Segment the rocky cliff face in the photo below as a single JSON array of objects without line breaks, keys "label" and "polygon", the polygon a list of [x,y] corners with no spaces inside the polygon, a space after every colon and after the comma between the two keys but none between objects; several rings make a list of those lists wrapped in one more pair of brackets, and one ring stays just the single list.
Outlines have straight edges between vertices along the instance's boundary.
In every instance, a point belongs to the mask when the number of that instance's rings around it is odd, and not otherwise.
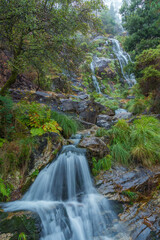
[{"label": "rocky cliff face", "polygon": [[156,167],[149,169],[142,167],[137,167],[132,170],[124,167],[119,167],[117,166],[109,171],[103,172],[96,178],[96,182],[97,190],[113,202],[122,204],[123,208],[122,212],[119,215],[120,219],[124,222],[127,228],[131,232],[131,236],[133,240],[156,240],[160,239],[160,192],[159,188],[160,176],[160,168]]}]

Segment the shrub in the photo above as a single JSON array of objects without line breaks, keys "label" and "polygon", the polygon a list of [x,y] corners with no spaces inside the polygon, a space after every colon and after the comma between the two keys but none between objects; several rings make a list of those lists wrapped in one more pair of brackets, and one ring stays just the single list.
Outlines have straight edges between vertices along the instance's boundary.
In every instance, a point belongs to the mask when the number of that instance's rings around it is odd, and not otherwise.
[{"label": "shrub", "polygon": [[134,114],[139,114],[144,112],[145,111],[149,111],[149,110],[151,106],[151,97],[142,97],[138,98],[132,99],[131,100],[127,102],[126,107],[128,110],[128,111],[133,113]]},{"label": "shrub", "polygon": [[96,137],[102,137],[107,135],[108,131],[107,130],[103,128],[99,128],[96,132]]},{"label": "shrub", "polygon": [[9,184],[4,182],[4,181],[1,177],[0,180],[0,201],[9,201],[12,188],[13,187]]},{"label": "shrub", "polygon": [[50,108],[46,106],[41,106],[43,105],[34,102],[30,103],[26,102],[21,102],[23,103],[18,104],[17,111],[17,115],[19,120],[23,123],[30,129],[30,133],[34,136],[38,135],[42,135],[47,132],[54,132],[60,135],[60,131],[62,131],[62,129],[59,125],[51,116],[51,110]]},{"label": "shrub", "polygon": [[[160,57],[159,59],[160,53],[160,45],[157,45],[159,46],[155,49],[149,49],[142,52],[136,59],[136,67],[140,74],[141,75],[139,79],[140,89],[141,87],[142,93],[146,96],[147,96],[151,93],[152,93],[153,101],[154,99],[152,106],[153,104],[153,109],[155,112],[159,112],[160,108],[160,102],[159,98],[160,94]],[[155,103],[156,101],[156,105]]]},{"label": "shrub", "polygon": [[76,133],[79,127],[80,127],[76,121],[72,118],[63,114],[61,114],[57,112],[52,111],[52,114],[51,115],[53,119],[55,119],[62,129],[62,134],[67,138],[71,136],[71,135]]},{"label": "shrub", "polygon": [[19,240],[27,240],[26,234],[22,232],[22,233],[19,234],[18,239]]},{"label": "shrub", "polygon": [[134,121],[131,125],[124,120],[119,120],[116,125],[111,128],[108,132],[110,136],[111,151],[111,155],[115,161],[117,161],[123,164],[128,165],[132,163],[139,163],[148,166],[152,164],[160,161],[160,151],[159,147],[160,137],[160,121],[153,117],[143,116],[141,118]]},{"label": "shrub", "polygon": [[119,108],[119,102],[118,104],[117,100],[107,99],[105,97],[101,96],[102,97],[98,97],[94,100],[109,108],[113,110],[115,110]]},{"label": "shrub", "polygon": [[13,120],[13,102],[10,96],[0,96],[0,137],[9,139],[10,138],[10,134],[12,133],[14,129]]},{"label": "shrub", "polygon": [[111,162],[112,158],[111,155],[108,155],[103,158],[98,160],[95,160],[97,159],[93,157],[92,160],[93,167],[92,170],[93,175],[97,175],[101,170],[109,170],[111,167]]}]

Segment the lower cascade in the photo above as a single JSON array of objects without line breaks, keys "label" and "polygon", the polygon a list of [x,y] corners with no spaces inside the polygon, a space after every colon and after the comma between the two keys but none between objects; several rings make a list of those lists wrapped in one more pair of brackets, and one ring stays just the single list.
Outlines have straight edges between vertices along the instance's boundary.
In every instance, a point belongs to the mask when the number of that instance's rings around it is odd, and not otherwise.
[{"label": "lower cascade", "polygon": [[74,145],[67,145],[69,146],[64,146],[61,152],[55,161],[42,170],[28,191],[21,200],[3,204],[2,206],[5,211],[10,212],[22,210],[28,210],[36,213],[40,216],[42,230],[40,239],[43,240],[121,240],[130,240],[126,233],[123,233],[125,230],[119,222],[117,217],[112,208],[108,200],[98,193],[97,192],[92,183],[87,162],[85,155],[85,150],[78,148]]}]

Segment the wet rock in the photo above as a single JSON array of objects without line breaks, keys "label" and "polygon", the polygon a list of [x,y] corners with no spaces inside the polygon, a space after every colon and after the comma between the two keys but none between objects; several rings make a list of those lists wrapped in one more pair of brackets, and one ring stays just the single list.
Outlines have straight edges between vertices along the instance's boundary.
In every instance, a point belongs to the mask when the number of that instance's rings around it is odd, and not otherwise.
[{"label": "wet rock", "polygon": [[128,229],[133,240],[156,240],[160,239],[160,190],[156,190],[160,180],[160,166],[156,166],[155,168],[149,169],[142,167],[137,167],[133,170],[129,170],[123,167],[114,167],[111,171],[107,171],[102,174],[98,176],[96,183],[99,192],[105,196],[113,201],[118,201],[122,203],[125,210],[119,215],[121,220],[125,222],[126,226]]},{"label": "wet rock", "polygon": [[96,122],[97,115],[99,115],[102,111],[106,111],[107,109],[107,108],[99,103],[89,100],[83,100],[79,102],[78,101],[74,101],[70,99],[60,99],[61,103],[60,107],[62,111],[73,112],[79,114],[80,119],[85,121],[88,122],[95,124]]},{"label": "wet rock", "polygon": [[104,47],[97,47],[97,49],[100,53],[101,52],[105,49],[107,48]]},{"label": "wet rock", "polygon": [[41,136],[37,137],[36,142],[37,140],[37,148],[33,149],[32,153],[31,154],[31,159],[29,164],[28,173],[26,177],[25,178],[25,182],[22,183],[21,189],[21,193],[25,193],[26,191],[34,181],[37,175],[35,172],[38,171],[38,172],[42,169],[55,158],[57,153],[62,147],[64,143],[63,144],[63,139],[61,142],[59,139],[56,133],[46,133]]},{"label": "wet rock", "polygon": [[61,99],[60,101],[61,105],[60,106],[61,110],[65,112],[68,111],[72,112],[76,111],[76,110],[78,107],[78,102],[68,99]]},{"label": "wet rock", "polygon": [[132,113],[128,112],[124,109],[119,109],[115,111],[115,117],[114,115],[113,120],[128,119],[132,117]]},{"label": "wet rock", "polygon": [[98,70],[99,75],[102,75],[100,74],[105,71],[103,70],[110,65],[108,64],[111,63],[111,59],[103,58],[105,57],[99,57],[101,58],[96,57],[94,60],[94,64],[95,66]]},{"label": "wet rock", "polygon": [[86,148],[92,155],[93,156],[97,156],[102,158],[104,156],[109,152],[109,150],[107,146],[100,138],[96,137],[85,137],[87,138],[83,138],[79,144],[79,147]]},{"label": "wet rock", "polygon": [[131,171],[128,171],[127,168],[121,167],[115,167],[112,171],[106,172],[105,171],[101,177],[101,181],[103,178],[103,183],[98,189],[101,193],[107,196],[110,194],[110,198],[112,198],[111,195],[113,193],[121,193],[124,191],[130,190],[131,191],[138,192],[141,194],[149,194],[157,185],[160,178],[160,169],[155,172],[143,167],[138,167]]},{"label": "wet rock", "polygon": [[89,95],[82,92],[80,92],[77,97],[81,100],[84,100],[89,99]]},{"label": "wet rock", "polygon": [[92,41],[93,43],[93,41],[102,40],[106,37],[103,36],[99,36],[95,37]]},{"label": "wet rock", "polygon": [[97,116],[97,125],[104,128],[109,129],[111,126],[111,122],[112,118],[108,115],[101,115],[103,114]]},{"label": "wet rock", "polygon": [[45,97],[51,97],[52,95],[52,94],[42,91],[37,91],[34,93],[38,96]]}]

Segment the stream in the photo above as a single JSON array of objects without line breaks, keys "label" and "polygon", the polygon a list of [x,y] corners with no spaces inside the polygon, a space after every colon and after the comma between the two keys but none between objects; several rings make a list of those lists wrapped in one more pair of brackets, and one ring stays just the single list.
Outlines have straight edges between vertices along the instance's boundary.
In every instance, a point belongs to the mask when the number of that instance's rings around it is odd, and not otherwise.
[{"label": "stream", "polygon": [[119,62],[121,70],[121,72],[123,76],[123,77],[128,84],[130,88],[131,87],[135,84],[136,84],[136,80],[134,75],[132,72],[131,74],[126,72],[124,72],[124,67],[130,62],[132,62],[129,54],[124,51],[123,50],[120,45],[119,41],[113,38],[110,38],[112,39],[108,39],[112,42],[113,47],[113,51],[115,54]]},{"label": "stream", "polygon": [[[109,39],[112,44],[112,48],[114,53],[116,56],[119,62],[122,75],[127,84],[131,87],[135,84],[136,84],[136,80],[134,75],[132,72],[131,74],[129,73],[124,71],[124,67],[128,65],[129,62],[132,62],[130,55],[121,48],[119,41],[113,38],[111,38]],[[95,88],[97,93],[102,94],[98,81],[95,75],[96,62],[95,59],[99,57],[95,56],[94,55],[92,62],[91,61],[90,67],[92,74],[92,78],[93,84]]]},{"label": "stream", "polygon": [[42,229],[40,239],[43,240],[121,240],[128,240],[129,238],[125,232],[126,232],[125,228],[119,223],[118,218],[112,209],[112,206],[106,198],[99,194],[97,192],[92,183],[87,161],[85,154],[85,149],[81,149],[76,146],[80,140],[81,136],[77,135],[72,139],[74,143],[73,145],[64,146],[57,159],[41,171],[28,191],[21,200],[2,204],[3,209],[8,212],[27,210],[37,213],[41,220],[41,227]]}]

